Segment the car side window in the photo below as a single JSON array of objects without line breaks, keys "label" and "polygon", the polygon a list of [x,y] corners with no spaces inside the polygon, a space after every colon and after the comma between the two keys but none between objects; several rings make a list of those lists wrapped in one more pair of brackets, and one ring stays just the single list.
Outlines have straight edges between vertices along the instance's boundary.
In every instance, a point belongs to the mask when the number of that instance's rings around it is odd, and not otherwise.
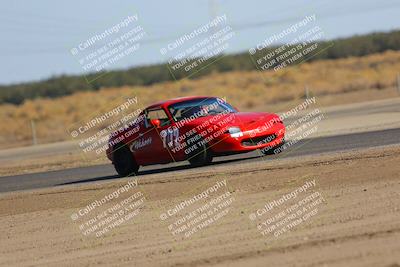
[{"label": "car side window", "polygon": [[148,110],[146,113],[146,117],[147,127],[150,127],[151,124],[150,121],[156,119],[160,120],[160,122],[161,126],[165,126],[170,124],[170,121],[167,115],[163,109],[151,109],[153,110]]}]

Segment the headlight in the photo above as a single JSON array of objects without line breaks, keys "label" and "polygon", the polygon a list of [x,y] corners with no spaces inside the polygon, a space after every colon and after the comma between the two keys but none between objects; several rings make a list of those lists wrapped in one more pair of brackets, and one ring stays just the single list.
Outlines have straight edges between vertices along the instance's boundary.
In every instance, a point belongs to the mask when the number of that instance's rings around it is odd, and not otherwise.
[{"label": "headlight", "polygon": [[235,138],[243,136],[243,134],[240,128],[238,127],[230,127],[229,129],[228,127],[227,134],[228,132],[231,136],[231,137]]}]

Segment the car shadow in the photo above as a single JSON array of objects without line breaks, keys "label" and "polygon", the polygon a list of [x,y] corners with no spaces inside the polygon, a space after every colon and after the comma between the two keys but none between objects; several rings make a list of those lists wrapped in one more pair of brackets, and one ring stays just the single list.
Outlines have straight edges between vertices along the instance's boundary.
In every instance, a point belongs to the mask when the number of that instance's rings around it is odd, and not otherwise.
[{"label": "car shadow", "polygon": [[[205,168],[211,166],[217,166],[223,164],[249,160],[259,158],[263,158],[259,156],[252,156],[250,157],[232,159],[222,160],[208,164],[207,166],[199,167],[193,167],[189,164],[180,166],[174,166],[149,170],[139,171],[138,175],[139,177],[153,174],[166,173],[168,172],[184,170],[198,168]],[[120,179],[124,178],[117,175],[110,175],[108,176],[96,177],[82,180],[69,182],[58,184],[56,185],[58,186],[76,184],[86,183],[107,180],[116,179]]]}]

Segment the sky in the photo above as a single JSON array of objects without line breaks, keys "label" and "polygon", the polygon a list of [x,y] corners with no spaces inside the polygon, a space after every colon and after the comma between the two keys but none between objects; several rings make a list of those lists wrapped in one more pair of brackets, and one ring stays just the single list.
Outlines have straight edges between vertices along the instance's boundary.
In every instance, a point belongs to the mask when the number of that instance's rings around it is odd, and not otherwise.
[{"label": "sky", "polygon": [[138,22],[146,33],[142,40],[140,50],[125,57],[107,69],[124,69],[134,66],[162,63],[168,60],[160,54],[160,49],[183,35],[207,23],[216,16],[226,15],[227,22],[236,34],[230,42],[226,52],[233,53],[245,51],[266,39],[269,35],[281,32],[306,16],[316,13],[317,23],[324,31],[323,40],[381,31],[385,32],[400,28],[400,0],[372,0],[286,0],[274,1],[250,0],[246,1],[232,0],[179,0],[157,1],[153,0],[115,1],[96,0],[80,1],[75,0],[65,1],[38,0],[34,1],[12,0],[14,1],[0,1],[0,56],[2,63],[0,67],[0,84],[9,84],[39,80],[63,74],[81,74],[85,72],[75,56],[70,53],[72,49],[92,36],[105,30],[118,23],[128,16],[138,15]]}]

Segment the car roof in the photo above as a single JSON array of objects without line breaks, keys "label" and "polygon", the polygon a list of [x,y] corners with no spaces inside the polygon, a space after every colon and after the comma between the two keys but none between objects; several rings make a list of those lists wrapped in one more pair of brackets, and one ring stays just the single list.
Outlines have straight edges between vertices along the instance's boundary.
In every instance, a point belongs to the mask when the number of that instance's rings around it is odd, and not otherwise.
[{"label": "car roof", "polygon": [[190,96],[188,97],[183,97],[166,100],[155,103],[147,107],[146,109],[150,109],[158,107],[166,107],[172,104],[188,101],[198,99],[214,98],[216,97],[198,96]]}]

